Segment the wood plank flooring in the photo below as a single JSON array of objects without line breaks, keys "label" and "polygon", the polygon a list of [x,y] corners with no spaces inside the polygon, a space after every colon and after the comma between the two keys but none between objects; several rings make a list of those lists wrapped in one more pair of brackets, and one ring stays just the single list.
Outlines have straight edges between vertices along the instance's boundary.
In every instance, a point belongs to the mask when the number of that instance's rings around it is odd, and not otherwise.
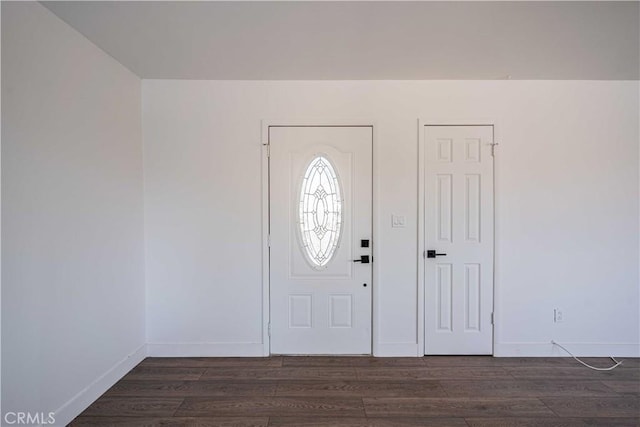
[{"label": "wood plank flooring", "polygon": [[[479,356],[444,356],[416,358],[324,357],[231,358],[147,358],[110,389],[72,422],[70,426],[153,426],[244,427],[291,426],[382,427],[423,426],[446,427],[509,427],[640,426],[640,359],[626,359],[623,365],[612,371],[593,371],[583,367],[570,358],[498,358]],[[588,362],[597,366],[608,366],[609,359],[589,358]]]}]

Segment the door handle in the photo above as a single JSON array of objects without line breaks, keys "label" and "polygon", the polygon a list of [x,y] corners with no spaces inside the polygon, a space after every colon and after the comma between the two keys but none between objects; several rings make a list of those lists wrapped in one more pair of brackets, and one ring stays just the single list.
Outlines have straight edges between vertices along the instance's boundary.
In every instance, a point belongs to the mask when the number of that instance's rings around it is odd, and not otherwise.
[{"label": "door handle", "polygon": [[360,259],[353,260],[353,262],[360,262],[364,264],[366,264],[370,263],[370,259],[369,255],[362,255],[361,254]]},{"label": "door handle", "polygon": [[438,256],[445,256],[448,254],[444,253],[436,253],[436,250],[427,250],[427,258],[435,258]]}]

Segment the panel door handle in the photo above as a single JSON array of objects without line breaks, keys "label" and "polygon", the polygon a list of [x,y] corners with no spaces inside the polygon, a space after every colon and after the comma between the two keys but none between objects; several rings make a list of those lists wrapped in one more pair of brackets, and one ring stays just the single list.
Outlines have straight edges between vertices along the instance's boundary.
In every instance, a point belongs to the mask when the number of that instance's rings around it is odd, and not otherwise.
[{"label": "panel door handle", "polygon": [[362,255],[361,254],[360,259],[353,260],[353,262],[360,262],[364,264],[366,264],[370,263],[370,259],[369,255]]},{"label": "panel door handle", "polygon": [[427,250],[427,258],[435,258],[438,256],[445,256],[448,254],[444,253],[436,253],[436,250]]}]

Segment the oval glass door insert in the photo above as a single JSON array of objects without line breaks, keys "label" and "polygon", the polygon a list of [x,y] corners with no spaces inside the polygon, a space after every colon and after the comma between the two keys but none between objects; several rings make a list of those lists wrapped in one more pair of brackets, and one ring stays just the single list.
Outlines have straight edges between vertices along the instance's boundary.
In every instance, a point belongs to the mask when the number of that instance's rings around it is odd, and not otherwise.
[{"label": "oval glass door insert", "polygon": [[302,250],[312,267],[320,269],[327,265],[335,253],[340,241],[343,215],[341,189],[340,183],[335,170],[328,158],[323,155],[317,155],[308,165],[302,179],[299,201],[299,227],[301,239]]}]

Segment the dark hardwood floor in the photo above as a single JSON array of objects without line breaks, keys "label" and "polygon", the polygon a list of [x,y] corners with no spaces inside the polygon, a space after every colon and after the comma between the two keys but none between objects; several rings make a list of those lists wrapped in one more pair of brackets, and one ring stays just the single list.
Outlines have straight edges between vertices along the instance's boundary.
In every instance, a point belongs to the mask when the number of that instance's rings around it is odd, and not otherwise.
[{"label": "dark hardwood floor", "polygon": [[[497,358],[478,356],[445,356],[417,358],[322,357],[222,358],[147,358],[116,384],[72,422],[72,426],[286,426],[434,426],[438,427],[561,426],[640,426],[640,359],[626,359],[623,365],[612,371],[601,372],[587,369],[570,358]],[[609,359],[590,358],[585,361],[598,366],[608,366]]]}]

